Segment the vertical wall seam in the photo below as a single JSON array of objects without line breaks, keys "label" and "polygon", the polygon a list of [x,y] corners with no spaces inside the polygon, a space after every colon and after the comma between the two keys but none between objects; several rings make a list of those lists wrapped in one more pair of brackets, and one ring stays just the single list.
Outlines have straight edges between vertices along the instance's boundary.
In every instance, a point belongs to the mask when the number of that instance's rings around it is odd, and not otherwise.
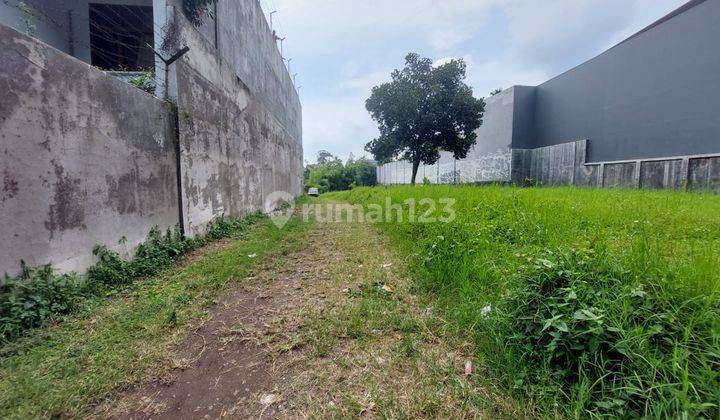
[{"label": "vertical wall seam", "polygon": [[170,103],[171,109],[171,114],[173,119],[174,131],[174,136],[176,159],[176,174],[178,213],[179,220],[178,224],[181,236],[185,238],[185,226],[184,209],[183,196],[182,173],[182,154],[180,142],[179,108],[177,105]]}]

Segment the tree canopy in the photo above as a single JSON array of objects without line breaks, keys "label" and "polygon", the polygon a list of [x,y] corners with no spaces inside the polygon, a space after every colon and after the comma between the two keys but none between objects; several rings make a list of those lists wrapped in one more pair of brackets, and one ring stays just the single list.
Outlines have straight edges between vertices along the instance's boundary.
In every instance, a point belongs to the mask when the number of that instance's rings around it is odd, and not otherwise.
[{"label": "tree canopy", "polygon": [[441,150],[452,152],[457,159],[465,158],[469,150],[476,142],[476,130],[481,125],[485,104],[483,99],[476,99],[471,88],[463,82],[466,76],[466,63],[460,58],[438,66],[433,66],[433,60],[412,53],[407,55],[405,68],[392,72],[392,81],[373,88],[371,96],[366,103],[366,108],[379,126],[380,136],[367,144],[366,149],[380,162],[401,159],[411,161],[413,166],[412,181],[414,185],[420,163],[433,164],[439,159]]},{"label": "tree canopy", "polygon": [[371,161],[363,157],[356,159],[351,154],[346,163],[344,165],[341,159],[323,150],[318,153],[317,164],[307,164],[305,170],[305,181],[306,187],[314,187],[319,189],[321,193],[332,191],[338,191],[347,190],[357,186],[372,186],[376,184],[376,165]]}]

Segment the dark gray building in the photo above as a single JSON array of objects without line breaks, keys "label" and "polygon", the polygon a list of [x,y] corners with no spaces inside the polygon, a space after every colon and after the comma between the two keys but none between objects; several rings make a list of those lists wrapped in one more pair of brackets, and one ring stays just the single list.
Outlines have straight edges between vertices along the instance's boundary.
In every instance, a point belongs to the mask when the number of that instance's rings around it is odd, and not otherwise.
[{"label": "dark gray building", "polygon": [[[515,86],[489,99],[484,122],[478,133],[478,143],[465,160],[454,162],[452,158],[419,172],[435,182],[539,181],[544,184],[569,184],[598,186],[720,188],[720,44],[720,0],[693,0],[598,56],[538,86]],[[379,169],[380,178],[385,184],[410,182],[406,162],[398,162]]]}]

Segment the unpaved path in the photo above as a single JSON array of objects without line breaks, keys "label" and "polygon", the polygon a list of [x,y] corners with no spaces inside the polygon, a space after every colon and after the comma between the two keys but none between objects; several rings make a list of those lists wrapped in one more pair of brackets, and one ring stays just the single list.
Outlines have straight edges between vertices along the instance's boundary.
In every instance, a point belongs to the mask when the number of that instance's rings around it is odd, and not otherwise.
[{"label": "unpaved path", "polygon": [[496,393],[488,383],[463,377],[464,363],[470,359],[469,343],[444,336],[443,320],[434,315],[433,308],[421,306],[410,292],[402,261],[373,226],[351,223],[320,223],[313,225],[306,248],[279,260],[265,262],[255,274],[225,293],[181,343],[169,352],[166,365],[158,368],[156,377],[98,408],[99,417],[168,419],[189,418],[286,418],[368,416],[457,417],[516,416],[515,404]]}]

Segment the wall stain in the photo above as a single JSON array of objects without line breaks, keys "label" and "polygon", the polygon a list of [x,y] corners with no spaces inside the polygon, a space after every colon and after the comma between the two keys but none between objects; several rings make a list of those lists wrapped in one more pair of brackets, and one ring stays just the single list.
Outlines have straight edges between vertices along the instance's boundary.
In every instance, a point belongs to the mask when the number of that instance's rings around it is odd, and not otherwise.
[{"label": "wall stain", "polygon": [[[29,72],[34,68],[35,64],[30,62],[28,58],[31,52],[29,48],[21,43],[13,37],[6,37],[0,37],[0,60],[3,64],[3,71],[0,75],[0,92],[4,92],[0,96],[0,129],[4,126],[9,119],[20,106],[20,98],[17,92],[28,92],[32,86],[33,82],[33,77]],[[18,56],[26,58],[27,59],[18,59]]]},{"label": "wall stain", "polygon": [[83,206],[87,195],[80,187],[82,180],[78,178],[73,178],[65,172],[63,167],[53,160],[52,162],[56,178],[54,196],[54,204],[49,205],[48,219],[45,223],[46,228],[50,231],[50,239],[53,239],[55,232],[73,229],[87,229],[84,223],[85,217],[85,211]]},{"label": "wall stain", "polygon": [[3,193],[0,201],[4,202],[9,199],[16,197],[19,191],[19,186],[18,182],[12,174],[6,169],[3,174]]},{"label": "wall stain", "polygon": [[129,173],[122,175],[117,181],[113,175],[106,175],[107,195],[106,205],[114,209],[120,214],[136,213],[137,209],[137,202],[135,192],[137,189],[137,172],[133,170]]}]

